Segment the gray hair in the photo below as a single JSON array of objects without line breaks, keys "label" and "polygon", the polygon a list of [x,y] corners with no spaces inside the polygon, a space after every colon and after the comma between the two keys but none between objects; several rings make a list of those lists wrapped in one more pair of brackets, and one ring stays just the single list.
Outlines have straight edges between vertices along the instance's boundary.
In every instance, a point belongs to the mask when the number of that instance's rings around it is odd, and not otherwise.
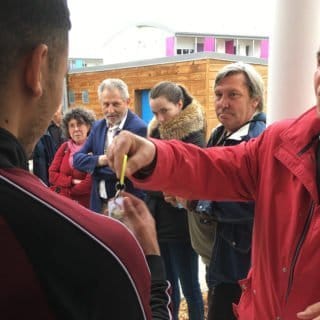
[{"label": "gray hair", "polygon": [[[68,127],[70,121],[74,119],[78,122],[81,123],[88,125],[91,130],[91,128],[96,119],[94,112],[91,110],[80,107],[75,107],[77,108],[72,108],[67,110],[63,117],[61,128],[63,132],[64,137],[69,138],[70,138]],[[88,133],[88,135],[90,131],[89,129]]]},{"label": "gray hair", "polygon": [[119,90],[121,98],[124,100],[130,99],[129,98],[129,93],[127,84],[123,81],[124,80],[114,78],[110,78],[102,81],[98,88],[98,96],[99,100],[101,99],[101,95],[102,93],[105,89],[110,90],[112,91],[116,89]]},{"label": "gray hair", "polygon": [[217,73],[215,81],[214,88],[220,83],[220,81],[229,76],[237,74],[244,74],[246,81],[246,85],[248,88],[250,98],[259,98],[259,102],[256,110],[262,111],[264,106],[264,85],[263,80],[261,76],[254,67],[248,64],[241,62],[237,62],[235,63],[229,64],[224,67]]}]

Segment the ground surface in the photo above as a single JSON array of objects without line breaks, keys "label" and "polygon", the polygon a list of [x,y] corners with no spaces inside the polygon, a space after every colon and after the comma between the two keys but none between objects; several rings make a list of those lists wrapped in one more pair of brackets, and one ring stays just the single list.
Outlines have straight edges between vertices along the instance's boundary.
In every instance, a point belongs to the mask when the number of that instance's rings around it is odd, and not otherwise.
[{"label": "ground surface", "polygon": [[[179,315],[179,320],[189,320],[188,313],[187,305],[185,300],[184,297],[181,301]],[[205,316],[207,313],[207,292],[203,292],[203,299],[205,307]],[[206,320],[206,317],[205,318]]]}]

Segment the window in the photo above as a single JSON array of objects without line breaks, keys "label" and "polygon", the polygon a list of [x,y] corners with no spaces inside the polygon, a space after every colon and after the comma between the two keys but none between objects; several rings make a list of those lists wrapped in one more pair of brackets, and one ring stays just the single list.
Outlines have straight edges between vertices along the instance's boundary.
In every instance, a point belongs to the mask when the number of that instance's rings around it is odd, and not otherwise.
[{"label": "window", "polygon": [[251,46],[247,45],[245,47],[245,52],[246,56],[249,56],[250,51],[250,47]]},{"label": "window", "polygon": [[189,54],[194,53],[194,49],[177,49],[177,55],[185,54]]},{"label": "window", "polygon": [[69,91],[68,94],[69,105],[70,104],[74,104],[75,102],[75,95],[73,91]]},{"label": "window", "polygon": [[89,102],[89,95],[87,90],[86,90],[82,92],[82,100],[83,104],[88,104]]},{"label": "window", "polygon": [[197,43],[197,52],[203,52],[204,50],[204,44],[202,43]]}]

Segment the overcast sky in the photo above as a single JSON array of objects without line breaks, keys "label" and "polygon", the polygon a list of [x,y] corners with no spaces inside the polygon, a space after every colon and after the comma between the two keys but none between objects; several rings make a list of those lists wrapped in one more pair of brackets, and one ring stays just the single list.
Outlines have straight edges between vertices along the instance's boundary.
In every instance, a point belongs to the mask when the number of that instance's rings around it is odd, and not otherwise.
[{"label": "overcast sky", "polygon": [[190,32],[268,36],[271,32],[273,17],[273,8],[274,0],[191,0],[187,1],[183,0],[124,0],[120,1],[100,0],[68,0],[71,15],[72,27],[70,34],[70,57],[102,57],[99,53],[105,40],[127,27],[142,24],[155,26],[159,25],[175,32]]}]

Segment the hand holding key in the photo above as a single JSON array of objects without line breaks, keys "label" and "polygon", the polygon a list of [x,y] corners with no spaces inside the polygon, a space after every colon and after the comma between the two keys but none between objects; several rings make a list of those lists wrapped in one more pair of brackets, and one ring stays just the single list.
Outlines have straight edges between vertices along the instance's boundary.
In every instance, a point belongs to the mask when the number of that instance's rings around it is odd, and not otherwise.
[{"label": "hand holding key", "polygon": [[108,164],[111,169],[115,171],[118,177],[120,177],[123,158],[123,156],[127,154],[129,158],[125,174],[129,178],[136,172],[140,169],[145,167],[151,164],[155,157],[156,153],[156,149],[154,144],[150,141],[132,133],[128,131],[122,130],[113,140],[113,141],[107,150]]}]

